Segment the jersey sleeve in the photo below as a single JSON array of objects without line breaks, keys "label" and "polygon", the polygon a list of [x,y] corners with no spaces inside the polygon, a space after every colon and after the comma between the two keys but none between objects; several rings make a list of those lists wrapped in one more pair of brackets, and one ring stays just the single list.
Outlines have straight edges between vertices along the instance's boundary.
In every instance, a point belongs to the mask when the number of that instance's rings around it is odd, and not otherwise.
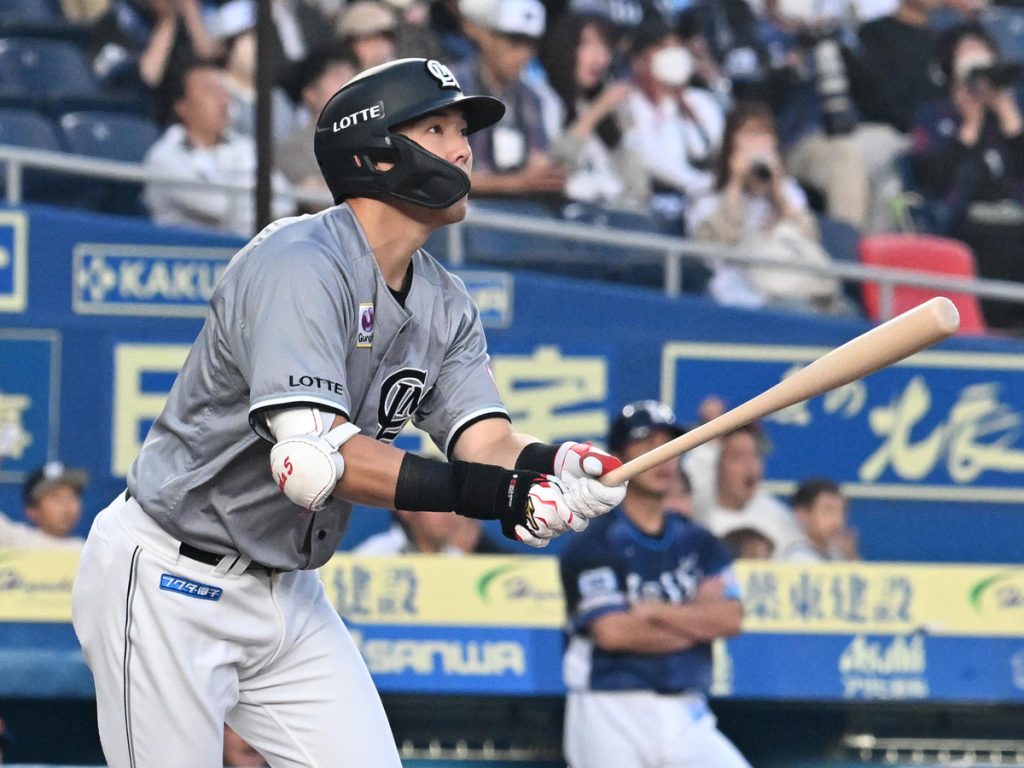
[{"label": "jersey sleeve", "polygon": [[621,575],[608,559],[601,557],[600,548],[578,539],[574,545],[566,550],[560,560],[560,571],[570,628],[573,633],[581,632],[597,618],[608,613],[628,611],[630,607],[624,581]]},{"label": "jersey sleeve", "polygon": [[429,434],[437,446],[449,457],[457,437],[466,427],[484,418],[495,417],[509,418],[500,397],[489,366],[490,360],[478,308],[466,295],[464,303],[435,384],[414,414],[414,424]]},{"label": "jersey sleeve", "polygon": [[314,245],[301,243],[292,245],[288,252],[263,258],[239,289],[235,357],[250,386],[250,421],[261,436],[268,436],[257,427],[254,415],[261,410],[297,404],[310,404],[348,416],[351,409],[346,377],[347,339],[351,339],[350,320],[353,316],[351,298],[344,282],[338,279],[338,266],[329,256]]}]

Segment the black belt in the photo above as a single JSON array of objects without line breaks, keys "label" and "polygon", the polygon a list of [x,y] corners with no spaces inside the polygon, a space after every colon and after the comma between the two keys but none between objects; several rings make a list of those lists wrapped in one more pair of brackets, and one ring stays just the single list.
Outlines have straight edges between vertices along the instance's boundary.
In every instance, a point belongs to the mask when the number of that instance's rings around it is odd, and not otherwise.
[{"label": "black belt", "polygon": [[[190,559],[206,564],[215,566],[220,564],[226,555],[217,554],[203,550],[183,542],[179,544],[179,554]],[[253,561],[246,567],[245,572],[264,572],[268,574],[273,574],[276,569],[258,562]],[[128,501],[132,498],[130,491],[125,490],[125,500]],[[236,555],[236,562],[242,555]]]},{"label": "black belt", "polygon": [[[223,555],[210,552],[200,549],[183,542],[179,546],[179,553],[183,556],[202,563],[215,566],[220,564],[224,557],[230,557],[230,555]],[[245,572],[264,572],[271,575],[275,570],[269,566],[253,561],[246,567]],[[236,555],[236,561],[243,556]]]}]

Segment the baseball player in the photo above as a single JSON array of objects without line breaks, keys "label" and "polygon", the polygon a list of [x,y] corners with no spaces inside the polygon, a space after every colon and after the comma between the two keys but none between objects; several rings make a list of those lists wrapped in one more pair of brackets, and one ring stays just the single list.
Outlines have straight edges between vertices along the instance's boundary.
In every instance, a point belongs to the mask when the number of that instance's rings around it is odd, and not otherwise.
[{"label": "baseball player", "polygon": [[[500,520],[505,535],[534,547],[616,506],[626,490],[593,480],[619,462],[583,444],[547,445],[513,430],[491,376],[479,315],[462,284],[419,248],[434,229],[464,217],[472,161],[466,135],[499,121],[505,107],[493,98],[464,95],[448,67],[434,60],[404,59],[363,72],[334,94],[317,120],[314,150],[336,205],[319,214],[282,220],[268,226],[233,258],[211,300],[207,319],[128,476],[127,490],[97,516],[84,548],[73,594],[73,623],[96,683],[99,727],[105,756],[114,768],[199,768],[218,764],[225,721],[274,766],[396,768],[401,764],[378,694],[350,636],[326,597],[316,569],[331,558],[344,534],[353,502],[406,510],[448,511],[474,518]],[[451,461],[427,460],[388,445],[410,419],[442,448]]]},{"label": "baseball player", "polygon": [[[705,697],[712,680],[712,640],[739,633],[742,610],[728,552],[714,536],[678,513],[666,511],[666,502],[676,485],[677,459],[672,459],[632,479],[621,506],[596,521],[563,550],[561,572],[572,634],[563,662],[567,694],[564,737],[566,757],[573,768],[749,768],[748,764],[729,740],[719,732]],[[608,440],[610,451],[625,462],[683,433],[669,407],[651,400],[627,404],[612,424]]]}]

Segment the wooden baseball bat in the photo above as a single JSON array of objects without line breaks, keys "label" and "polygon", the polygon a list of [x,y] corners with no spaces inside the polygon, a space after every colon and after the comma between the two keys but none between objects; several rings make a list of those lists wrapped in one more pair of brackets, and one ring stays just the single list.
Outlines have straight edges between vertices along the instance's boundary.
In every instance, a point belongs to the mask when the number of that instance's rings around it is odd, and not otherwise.
[{"label": "wooden baseball bat", "polygon": [[948,298],[936,297],[858,336],[824,355],[800,370],[735,408],[632,460],[599,478],[605,485],[614,485],[630,479],[667,460],[777,411],[844,385],[906,358],[956,333],[960,323],[958,310]]}]

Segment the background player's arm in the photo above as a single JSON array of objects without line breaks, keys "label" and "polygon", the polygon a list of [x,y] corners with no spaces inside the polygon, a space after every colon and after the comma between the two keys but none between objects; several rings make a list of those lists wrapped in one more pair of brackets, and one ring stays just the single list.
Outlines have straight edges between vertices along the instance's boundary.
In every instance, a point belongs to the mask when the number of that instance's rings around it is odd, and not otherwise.
[{"label": "background player's arm", "polygon": [[717,638],[740,634],[743,614],[742,604],[739,600],[726,595],[724,578],[712,577],[702,581],[693,600],[687,603],[646,602],[638,604],[634,609],[643,619],[679,637],[687,639],[695,643],[708,642]]},{"label": "background player's arm", "polygon": [[655,622],[635,610],[606,613],[594,619],[588,626],[590,635],[596,645],[604,651],[625,653],[654,654],[672,653],[688,649],[695,644],[693,640]]}]

